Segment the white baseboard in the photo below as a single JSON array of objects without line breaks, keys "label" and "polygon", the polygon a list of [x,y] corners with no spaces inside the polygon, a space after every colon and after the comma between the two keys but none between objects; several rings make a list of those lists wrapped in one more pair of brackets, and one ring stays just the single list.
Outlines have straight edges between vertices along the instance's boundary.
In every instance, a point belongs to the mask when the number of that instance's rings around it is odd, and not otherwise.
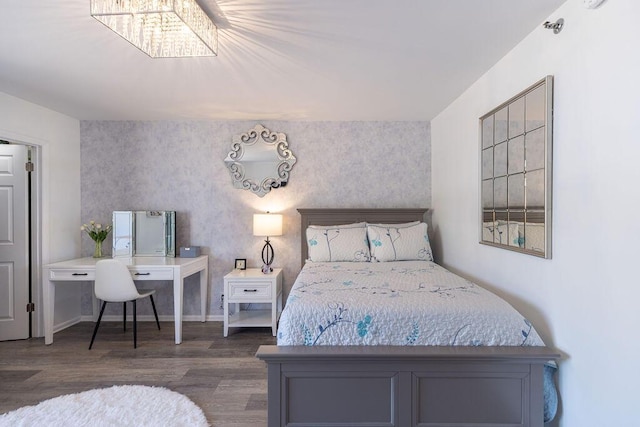
[{"label": "white baseboard", "polygon": [[[53,326],[53,332],[56,333],[76,324],[83,321],[93,322],[94,320],[92,315],[83,315]],[[122,322],[122,315],[107,315],[102,317],[102,322]],[[200,322],[200,315],[183,315],[183,322]],[[224,315],[206,315],[206,321],[224,322]],[[152,315],[140,315],[136,319],[141,322],[155,322],[155,317]],[[171,315],[163,315],[158,316],[160,321],[167,322],[174,322],[174,317]],[[127,318],[127,322],[133,322],[133,318],[130,314]]]},{"label": "white baseboard", "polygon": [[[54,331],[58,331],[77,323],[81,321],[89,321],[93,323],[94,319],[92,315],[83,315],[78,319],[74,319],[73,323],[54,329]],[[122,315],[105,315],[102,319],[103,322],[115,322],[122,321]],[[183,322],[200,322],[201,316],[199,315],[183,315]],[[143,322],[155,322],[155,317],[152,315],[139,315],[136,320]],[[206,321],[216,321],[223,322],[225,316],[221,315],[206,315]],[[174,322],[174,315],[159,315],[159,320],[163,322]],[[133,321],[132,315],[127,315],[127,322]]]},{"label": "white baseboard", "polygon": [[[83,315],[66,321],[56,325],[54,325],[53,332],[56,333],[76,324],[83,321],[93,322],[94,320],[92,315]],[[102,318],[102,322],[122,322],[122,315],[107,315]],[[183,322],[200,322],[200,315],[183,315]],[[206,321],[224,322],[224,315],[206,315]],[[155,317],[152,315],[139,315],[136,320],[143,322],[155,322]],[[175,318],[171,315],[161,315],[158,320],[162,321],[173,322]],[[132,322],[133,320],[132,316],[127,316],[127,322]]]},{"label": "white baseboard", "polygon": [[54,326],[53,331],[55,333],[67,328],[78,323],[83,320],[82,316],[78,317],[75,317],[71,319]]}]

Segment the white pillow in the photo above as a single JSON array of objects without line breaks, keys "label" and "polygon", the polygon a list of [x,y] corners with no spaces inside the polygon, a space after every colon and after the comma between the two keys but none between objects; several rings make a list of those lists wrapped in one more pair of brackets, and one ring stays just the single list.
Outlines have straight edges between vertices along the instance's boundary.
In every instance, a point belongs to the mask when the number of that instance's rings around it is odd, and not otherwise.
[{"label": "white pillow", "polygon": [[415,260],[422,260],[433,261],[433,257],[427,232],[427,224],[422,222],[414,225],[408,226],[389,224],[383,227],[372,225],[367,225],[367,234],[370,246],[370,250],[372,259],[381,262],[392,261]]},{"label": "white pillow", "polygon": [[335,262],[348,261],[365,262],[370,260],[370,256],[367,238],[366,229],[363,224],[355,224],[335,226],[309,226],[306,231],[306,236],[308,248],[308,254],[309,260],[316,262]]}]

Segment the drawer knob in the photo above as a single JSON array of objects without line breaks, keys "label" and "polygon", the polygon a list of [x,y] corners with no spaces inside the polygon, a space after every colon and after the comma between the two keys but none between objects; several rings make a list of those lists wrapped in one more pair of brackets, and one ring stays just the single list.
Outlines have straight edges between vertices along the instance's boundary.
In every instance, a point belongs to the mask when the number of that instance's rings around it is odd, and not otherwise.
[{"label": "drawer knob", "polygon": [[244,292],[256,292],[259,290],[255,289],[244,289]]},{"label": "drawer knob", "polygon": [[134,274],[137,276],[147,276],[151,274],[149,272],[145,273],[140,273],[138,272]]},{"label": "drawer knob", "polygon": [[87,273],[72,273],[72,276],[86,276],[89,274]]}]

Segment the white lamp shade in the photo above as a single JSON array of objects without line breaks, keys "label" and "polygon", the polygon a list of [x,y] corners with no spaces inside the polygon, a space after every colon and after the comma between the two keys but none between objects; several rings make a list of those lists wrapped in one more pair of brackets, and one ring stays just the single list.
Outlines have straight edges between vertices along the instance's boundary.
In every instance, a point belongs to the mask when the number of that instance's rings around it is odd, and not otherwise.
[{"label": "white lamp shade", "polygon": [[253,236],[282,236],[282,215],[278,214],[253,214]]}]

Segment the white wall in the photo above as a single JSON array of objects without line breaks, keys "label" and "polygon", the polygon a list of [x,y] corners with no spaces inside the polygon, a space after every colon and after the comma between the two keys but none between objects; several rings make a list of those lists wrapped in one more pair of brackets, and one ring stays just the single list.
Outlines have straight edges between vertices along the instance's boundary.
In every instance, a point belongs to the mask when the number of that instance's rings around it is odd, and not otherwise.
[{"label": "white wall", "polygon": [[[73,258],[80,255],[80,144],[79,121],[72,118],[0,92],[0,138],[11,141],[40,147],[41,161],[36,163],[40,177],[40,201],[42,208],[42,249],[41,258],[42,264]],[[80,317],[80,300],[79,285],[60,286],[56,294],[56,311],[54,323],[59,324],[70,322]],[[41,287],[38,281],[35,302],[39,328],[33,333],[43,336],[42,321]]]},{"label": "white wall", "polygon": [[[640,378],[637,360],[640,348],[636,334],[640,321],[640,284],[636,268],[640,225],[637,216],[640,206],[637,184],[640,180],[640,143],[640,54],[638,49],[640,4],[637,0],[609,0],[596,10],[584,9],[580,0],[569,0],[548,19],[565,18],[565,27],[559,35],[539,27],[432,121],[432,178],[433,218],[438,244],[436,256],[447,267],[487,286],[506,298],[531,319],[547,343],[563,353],[559,378],[561,401],[559,425],[568,427],[637,426],[638,393],[634,390]],[[478,117],[548,74],[555,77],[553,192],[553,259],[546,260],[478,244],[479,195],[478,190]]]}]

